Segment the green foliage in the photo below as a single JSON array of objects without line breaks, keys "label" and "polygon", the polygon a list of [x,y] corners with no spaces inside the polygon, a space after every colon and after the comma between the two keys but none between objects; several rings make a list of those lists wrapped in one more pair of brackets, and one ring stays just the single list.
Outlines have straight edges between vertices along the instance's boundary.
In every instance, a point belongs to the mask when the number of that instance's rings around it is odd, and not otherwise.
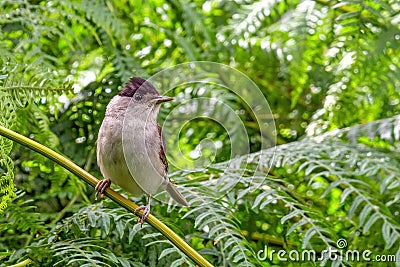
[{"label": "green foliage", "polygon": [[[139,262],[149,262],[153,267],[157,264],[161,266],[172,266],[177,263],[181,264],[188,261],[182,253],[174,247],[158,233],[147,226],[142,229],[133,216],[124,209],[116,207],[114,204],[107,201],[106,205],[110,207],[105,207],[101,204],[96,204],[85,207],[81,209],[63,223],[52,229],[52,231],[41,237],[38,242],[29,247],[27,251],[31,258],[36,259],[40,264],[57,265],[63,265],[80,264],[90,266],[146,266]],[[43,249],[54,256],[50,259],[43,256]]]},{"label": "green foliage", "polygon": [[[54,94],[65,92],[71,89],[71,85],[67,83],[55,87],[54,83],[48,78],[49,73],[44,72],[36,75],[32,75],[30,67],[23,67],[18,65],[12,66],[8,65],[3,67],[0,77],[0,91],[2,115],[0,121],[1,125],[5,127],[25,129],[30,128],[38,131],[32,133],[38,133],[39,139],[50,146],[55,147],[58,141],[54,134],[50,132],[48,119],[38,107],[34,104],[35,100],[39,103],[41,98],[44,105],[48,101],[54,101]],[[14,177],[13,170],[14,164],[9,155],[12,148],[12,142],[2,137],[1,136],[0,161],[0,213],[15,196]],[[24,115],[24,111],[29,116]]]},{"label": "green foliage", "polygon": [[[173,88],[168,94],[187,99],[212,98],[230,106],[238,115],[238,121],[218,104],[190,105],[186,107],[212,118],[224,118],[229,128],[234,129],[243,124],[250,140],[250,153],[230,160],[230,145],[241,142],[241,136],[232,134],[212,120],[205,118],[190,121],[181,130],[178,141],[167,139],[172,180],[181,185],[180,189],[190,202],[190,208],[179,208],[163,193],[154,197],[161,202],[152,206],[152,213],[161,219],[215,266],[266,266],[284,264],[275,257],[262,262],[256,254],[265,248],[304,251],[311,248],[319,252],[328,247],[339,248],[337,242],[341,238],[349,242],[345,250],[370,250],[373,255],[396,255],[400,260],[399,127],[400,76],[399,71],[399,7],[396,1],[219,1],[155,0],[142,2],[133,0],[53,1],[12,0],[0,2],[0,125],[16,130],[67,156],[100,178],[95,156],[97,133],[108,102],[131,76],[148,77],[167,67],[193,60],[208,60],[226,64],[239,70],[255,82],[267,99],[276,122],[277,147],[261,151],[259,126],[248,106],[231,92],[210,84],[206,86],[193,84]],[[194,266],[192,262],[161,235],[149,227],[140,228],[135,217],[108,200],[92,204],[93,191],[68,172],[37,154],[0,137],[0,213],[0,267],[30,259],[33,266]],[[223,146],[215,152],[204,144],[203,154],[212,156],[189,166],[178,152],[183,151],[185,157],[198,148],[206,138]],[[337,261],[322,260],[314,264],[338,266],[359,264],[342,258]],[[164,121],[179,103],[172,103],[161,110],[160,121]],[[179,170],[183,164],[191,170]]]},{"label": "green foliage", "polygon": [[3,216],[0,222],[0,232],[4,233],[5,231],[6,235],[2,235],[1,242],[1,250],[6,251],[9,249],[17,249],[24,246],[28,240],[35,236],[41,235],[47,231],[43,223],[41,214],[35,211],[37,206],[32,205],[33,200],[22,200],[23,193],[19,192],[18,196],[14,200],[7,208],[4,213],[4,218]]}]

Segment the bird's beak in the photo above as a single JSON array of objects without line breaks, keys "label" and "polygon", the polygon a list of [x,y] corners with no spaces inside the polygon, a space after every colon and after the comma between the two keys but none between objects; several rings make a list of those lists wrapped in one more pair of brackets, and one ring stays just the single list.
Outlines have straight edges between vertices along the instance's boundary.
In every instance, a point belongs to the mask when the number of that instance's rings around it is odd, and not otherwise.
[{"label": "bird's beak", "polygon": [[157,103],[160,103],[170,101],[174,99],[173,97],[165,96],[158,96],[157,99]]}]

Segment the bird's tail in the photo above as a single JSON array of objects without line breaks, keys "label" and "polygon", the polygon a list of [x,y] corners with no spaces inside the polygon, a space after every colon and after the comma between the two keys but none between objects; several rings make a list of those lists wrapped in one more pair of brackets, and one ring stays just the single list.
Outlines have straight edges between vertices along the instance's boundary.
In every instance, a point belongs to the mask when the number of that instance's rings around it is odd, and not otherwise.
[{"label": "bird's tail", "polygon": [[166,190],[174,200],[180,204],[185,206],[189,206],[189,205],[185,198],[178,190],[172,182],[168,182],[166,186]]}]

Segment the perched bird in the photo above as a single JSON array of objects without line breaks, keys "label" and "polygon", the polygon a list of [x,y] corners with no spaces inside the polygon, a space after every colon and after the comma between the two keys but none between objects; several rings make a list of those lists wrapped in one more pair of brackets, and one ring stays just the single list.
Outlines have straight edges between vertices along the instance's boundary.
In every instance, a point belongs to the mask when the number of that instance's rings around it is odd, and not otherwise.
[{"label": "perched bird", "polygon": [[156,121],[162,103],[173,99],[172,97],[160,96],[152,84],[141,78],[131,78],[130,80],[119,94],[113,97],[107,106],[106,113],[98,134],[97,147],[97,162],[104,179],[99,182],[95,188],[97,200],[99,195],[103,196],[104,191],[113,182],[134,196],[139,196],[145,193],[148,197],[147,205],[139,207],[135,211],[143,210],[142,217],[138,220],[142,225],[150,212],[150,198],[160,187],[166,190],[174,200],[183,205],[188,206],[186,199],[177,189],[168,178],[168,164],[165,151],[165,142],[160,125]]}]

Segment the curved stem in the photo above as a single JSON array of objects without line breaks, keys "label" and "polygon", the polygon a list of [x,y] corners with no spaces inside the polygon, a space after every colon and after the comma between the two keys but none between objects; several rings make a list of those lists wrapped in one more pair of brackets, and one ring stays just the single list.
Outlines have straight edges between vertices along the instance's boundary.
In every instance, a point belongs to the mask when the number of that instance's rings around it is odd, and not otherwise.
[{"label": "curved stem", "polygon": [[13,265],[8,266],[10,267],[22,267],[27,265],[31,263],[32,261],[29,259],[27,259],[23,261]]},{"label": "curved stem", "polygon": [[[1,135],[14,141],[35,151],[52,160],[65,168],[80,178],[93,187],[97,185],[98,181],[94,176],[87,172],[65,157],[46,147],[28,138],[2,126],[0,126],[0,135]],[[196,251],[192,248],[173,231],[151,214],[145,219],[149,224],[155,228],[191,259],[200,266],[213,266],[205,259]],[[133,213],[138,206],[138,205],[119,194],[110,188],[107,188],[104,194],[121,206]],[[137,215],[141,217],[141,212]]]}]

